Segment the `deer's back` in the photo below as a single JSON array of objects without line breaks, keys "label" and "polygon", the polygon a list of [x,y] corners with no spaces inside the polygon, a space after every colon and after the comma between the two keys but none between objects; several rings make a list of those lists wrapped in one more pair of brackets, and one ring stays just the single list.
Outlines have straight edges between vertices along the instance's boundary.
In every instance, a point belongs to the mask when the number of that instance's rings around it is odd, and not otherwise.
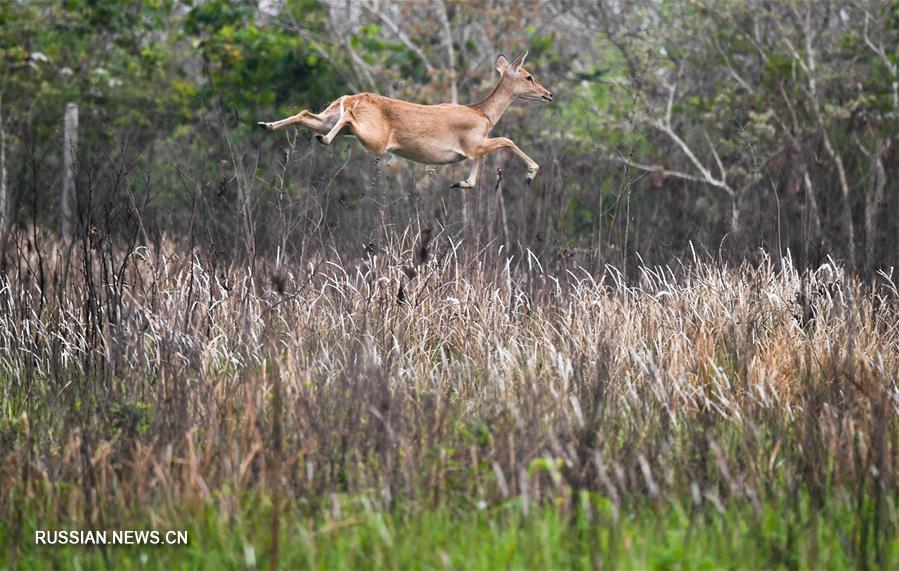
[{"label": "deer's back", "polygon": [[392,130],[422,136],[433,135],[446,130],[456,132],[489,128],[489,120],[480,112],[466,106],[448,103],[433,105],[424,105],[370,93],[363,93],[347,97],[344,103],[346,109],[353,109],[353,114],[359,119],[364,120],[368,115],[375,114],[381,119],[388,122]]}]

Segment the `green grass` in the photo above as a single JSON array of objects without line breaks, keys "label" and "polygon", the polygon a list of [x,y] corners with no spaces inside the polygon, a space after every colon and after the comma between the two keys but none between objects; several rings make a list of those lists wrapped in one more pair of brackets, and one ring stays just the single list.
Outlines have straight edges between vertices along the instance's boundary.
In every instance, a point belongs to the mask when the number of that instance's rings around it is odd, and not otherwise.
[{"label": "green grass", "polygon": [[[601,568],[704,569],[814,568],[838,569],[862,566],[863,556],[874,567],[880,562],[888,569],[899,565],[899,542],[895,537],[878,546],[869,541],[862,553],[851,507],[810,511],[805,500],[802,508],[792,511],[778,502],[756,508],[747,504],[720,512],[707,503],[693,511],[692,500],[665,502],[663,507],[648,505],[621,512],[617,518],[609,500],[585,492],[575,506],[546,507],[525,512],[517,500],[495,508],[447,508],[381,511],[368,502],[344,500],[339,515],[332,506],[311,517],[285,511],[281,519],[279,568],[292,569],[589,569]],[[111,546],[104,549],[87,546],[35,546],[34,530],[55,527],[26,514],[23,538],[11,537],[9,522],[0,523],[0,536],[7,547],[0,559],[1,568],[42,569],[218,569],[269,568],[272,550],[271,501],[256,497],[242,500],[237,514],[230,511],[231,500],[181,508],[178,513],[152,524],[146,517],[131,519],[119,529],[186,529],[190,533],[188,546]],[[100,528],[77,523],[55,528],[83,530]],[[20,547],[15,556],[9,548],[13,542]]]}]

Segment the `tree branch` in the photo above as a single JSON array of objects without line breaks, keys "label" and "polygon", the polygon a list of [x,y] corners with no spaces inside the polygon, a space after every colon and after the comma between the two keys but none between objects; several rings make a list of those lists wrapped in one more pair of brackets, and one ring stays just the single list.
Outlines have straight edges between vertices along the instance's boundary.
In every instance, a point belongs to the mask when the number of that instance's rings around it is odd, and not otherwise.
[{"label": "tree branch", "polygon": [[375,15],[388,27],[404,46],[405,46],[419,58],[425,66],[429,75],[433,73],[435,69],[424,52],[419,46],[415,45],[406,33],[402,31],[398,25],[383,11],[370,2],[363,2],[362,6],[371,13]]},{"label": "tree branch", "polygon": [[870,15],[866,10],[865,14],[864,39],[866,44],[875,54],[879,56],[882,62],[891,74],[892,78],[891,86],[892,90],[892,103],[894,109],[899,109],[899,72],[896,65],[891,62],[882,45],[874,44],[868,34]]},{"label": "tree branch", "polygon": [[618,155],[610,154],[605,157],[607,160],[618,163],[650,173],[657,173],[667,177],[671,177],[705,184],[707,180],[701,177],[680,171],[668,169],[660,165],[649,165],[637,162],[627,158],[619,154]]},{"label": "tree branch", "polygon": [[654,121],[649,123],[655,128],[663,133],[679,146],[692,164],[702,174],[700,181],[723,190],[729,195],[734,196],[734,191],[726,182],[725,170],[708,136],[706,137],[722,173],[721,179],[716,179],[711,172],[698,158],[689,146],[675,131],[672,125],[672,112],[674,97],[676,90],[676,83],[668,86],[669,94],[666,106],[664,122]]},{"label": "tree branch", "polygon": [[455,51],[453,41],[452,33],[445,2],[440,0],[437,10],[443,26],[444,36],[447,51],[448,67],[451,91],[451,101],[454,105],[458,103],[458,92],[455,61]]}]

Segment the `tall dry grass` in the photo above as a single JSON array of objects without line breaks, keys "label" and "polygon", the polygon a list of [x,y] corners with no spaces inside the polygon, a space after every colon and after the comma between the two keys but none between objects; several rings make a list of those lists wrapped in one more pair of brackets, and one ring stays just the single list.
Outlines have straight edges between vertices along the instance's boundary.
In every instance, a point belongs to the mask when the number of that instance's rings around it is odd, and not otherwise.
[{"label": "tall dry grass", "polygon": [[216,501],[226,522],[246,493],[274,496],[273,521],[289,506],[339,515],[342,503],[360,498],[382,510],[404,505],[490,506],[513,500],[525,511],[547,503],[573,513],[584,490],[605,497],[618,518],[638,506],[661,507],[683,498],[698,513],[747,504],[759,514],[765,505],[847,506],[859,516],[846,524],[845,547],[864,560],[885,561],[881,546],[896,533],[897,412],[899,408],[899,294],[889,274],[864,284],[832,263],[815,271],[799,272],[787,258],[733,268],[698,257],[673,267],[641,267],[630,281],[612,266],[593,274],[574,266],[550,275],[534,256],[510,260],[500,247],[474,251],[452,236],[409,231],[401,235],[386,230],[383,243],[354,261],[323,253],[302,267],[285,267],[276,260],[250,268],[223,265],[171,242],[117,253],[85,243],[67,255],[50,241],[22,254],[0,283],[1,510],[15,530],[31,512],[41,520],[110,527],[137,510],[161,518],[186,506]]}]

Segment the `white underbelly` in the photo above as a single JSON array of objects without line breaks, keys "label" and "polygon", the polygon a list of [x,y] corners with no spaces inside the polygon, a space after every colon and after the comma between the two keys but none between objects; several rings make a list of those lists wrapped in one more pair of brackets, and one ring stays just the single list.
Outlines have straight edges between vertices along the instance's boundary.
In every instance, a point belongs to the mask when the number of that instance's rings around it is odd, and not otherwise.
[{"label": "white underbelly", "polygon": [[450,149],[443,150],[431,149],[409,149],[399,147],[395,148],[390,148],[387,150],[393,154],[412,161],[425,164],[447,164],[454,163],[467,159],[465,155]]}]

